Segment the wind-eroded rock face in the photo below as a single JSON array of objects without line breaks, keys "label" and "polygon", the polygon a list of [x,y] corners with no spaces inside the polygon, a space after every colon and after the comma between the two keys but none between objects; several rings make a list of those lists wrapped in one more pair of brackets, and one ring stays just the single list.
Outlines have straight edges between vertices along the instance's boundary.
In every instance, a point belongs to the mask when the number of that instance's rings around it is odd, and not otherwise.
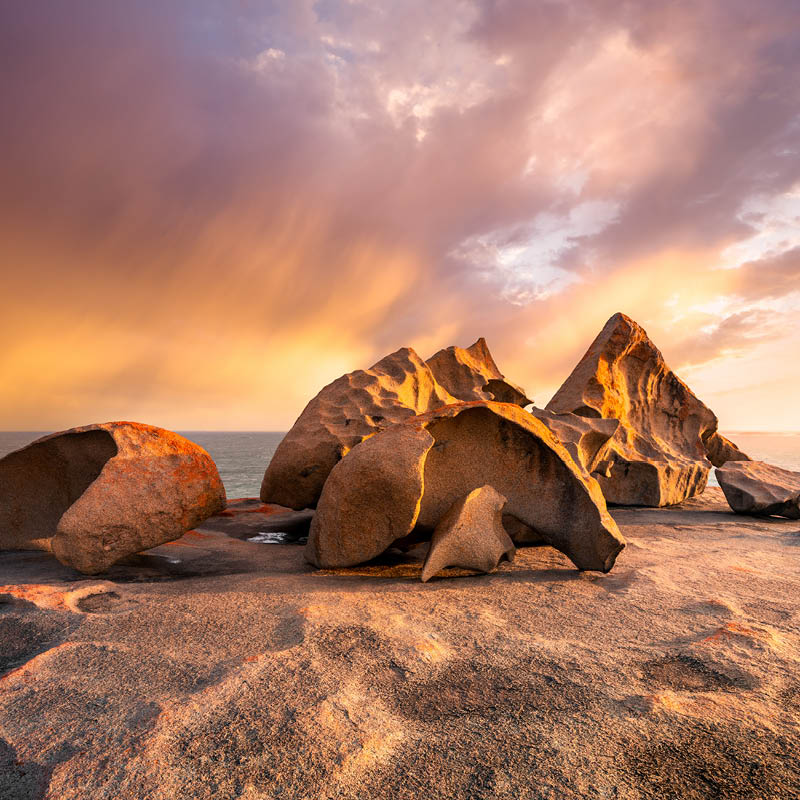
[{"label": "wind-eroded rock face", "polygon": [[800,473],[782,469],[763,462],[752,461],[742,462],[732,461],[716,469],[716,476],[730,506],[736,513],[764,516],[780,516],[792,519],[800,519]]},{"label": "wind-eroded rock face", "polygon": [[[359,445],[335,467],[320,501],[306,550],[308,559],[319,567],[350,566],[366,561],[386,549],[393,538],[402,538],[416,525],[431,532],[455,503],[478,487],[490,485],[508,499],[504,511],[532,529],[545,541],[565,554],[581,569],[609,571],[625,543],[607,509],[599,487],[539,420],[515,405],[489,402],[455,403],[405,421],[399,428],[418,433],[417,437],[391,429]],[[371,453],[378,448],[389,454],[378,469]],[[393,436],[402,446],[379,441]],[[418,495],[415,490],[419,470],[423,474]],[[391,496],[396,504],[390,508],[385,501]],[[397,508],[400,500],[407,504],[404,510]],[[360,520],[367,513],[368,525]],[[376,501],[379,508],[369,510]]]},{"label": "wind-eroded rock face", "polygon": [[608,502],[624,505],[661,506],[680,502],[702,491],[706,485],[711,465],[731,460],[748,460],[747,456],[717,432],[717,418],[667,366],[661,353],[638,324],[623,314],[616,314],[607,323],[584,356],[547,406],[547,410],[561,414],[569,412],[580,416],[619,420],[619,428],[609,442],[606,456],[592,467]]},{"label": "wind-eroded rock face", "polygon": [[475,400],[507,402],[522,406],[529,405],[533,401],[528,399],[523,389],[508,381],[498,368],[488,348],[485,339],[481,338],[467,349],[453,346],[441,350],[426,361],[437,382],[460,401],[471,401]]},{"label": "wind-eroded rock face", "polygon": [[438,523],[434,532],[429,550],[422,569],[421,579],[424,583],[442,570],[452,566],[487,573],[493,571],[502,560],[513,561],[516,548],[502,525],[502,510],[507,499],[490,486],[484,486],[476,489],[454,503]]},{"label": "wind-eroded rock face", "polygon": [[225,507],[225,492],[214,462],[201,447],[170,431],[138,423],[112,422],[77,428],[47,436],[0,459],[0,549],[39,549],[51,551],[61,562],[86,573],[99,573],[121,558],[173,540]]},{"label": "wind-eroded rock face", "polygon": [[484,340],[480,339],[468,349],[453,347],[438,352],[426,364],[411,348],[403,348],[387,356],[367,370],[360,370],[344,375],[325,387],[312,399],[278,447],[264,475],[260,495],[262,501],[299,509],[316,507],[330,471],[351,449],[374,433],[409,418],[461,400],[484,400],[513,398],[514,402],[528,403],[523,391],[505,381],[494,362]]}]

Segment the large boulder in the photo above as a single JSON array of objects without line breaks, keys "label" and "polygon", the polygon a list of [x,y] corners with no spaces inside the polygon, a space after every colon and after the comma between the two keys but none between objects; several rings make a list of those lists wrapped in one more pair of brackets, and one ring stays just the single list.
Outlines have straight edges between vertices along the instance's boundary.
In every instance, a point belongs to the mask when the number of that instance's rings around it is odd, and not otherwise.
[{"label": "large boulder", "polygon": [[731,461],[716,469],[716,477],[732,510],[741,514],[765,516],[780,516],[792,519],[800,519],[800,473],[779,468],[763,462],[753,461]]},{"label": "large boulder", "polygon": [[451,566],[488,573],[496,569],[502,560],[512,561],[515,553],[514,545],[502,525],[502,510],[507,499],[490,486],[481,486],[456,501],[437,524],[422,570],[421,580],[425,582],[442,570]]},{"label": "large boulder", "polygon": [[[625,542],[607,510],[600,488],[540,421],[513,404],[477,402],[451,404],[400,423],[399,428],[430,436],[405,440],[398,429],[382,432],[354,448],[338,465],[336,482],[324,488],[306,550],[310,561],[318,566],[345,566],[358,564],[385,550],[394,535],[401,538],[413,519],[418,527],[432,532],[453,504],[476,488],[489,484],[508,499],[504,511],[536,531],[542,540],[565,553],[580,569],[609,571]],[[374,455],[379,447],[385,456],[379,466]],[[384,498],[378,510],[370,510],[375,498]],[[421,470],[423,479],[416,495],[417,474]],[[398,446],[399,440],[417,443]],[[405,510],[398,507],[400,500],[407,504]],[[391,495],[394,506],[384,500]],[[385,446],[379,440],[391,438]],[[397,483],[403,491],[391,489]]]},{"label": "large boulder", "polygon": [[423,489],[423,470],[426,457],[435,440],[426,430],[397,425],[367,439],[352,449],[349,454],[334,466],[326,482],[311,525],[305,558],[318,567],[343,567],[365,562],[381,554],[395,541],[409,535],[417,521]]},{"label": "large boulder", "polygon": [[466,349],[455,346],[448,347],[439,351],[426,361],[437,382],[459,401],[488,400],[513,403],[522,406],[528,405],[532,402],[526,395],[523,389],[508,381],[499,370],[489,350],[485,339],[481,337],[472,345]]},{"label": "large boulder", "polygon": [[619,428],[607,445],[606,456],[592,467],[607,500],[620,505],[661,506],[678,503],[704,490],[711,465],[734,459],[748,460],[747,456],[717,432],[717,418],[668,367],[661,353],[638,324],[619,312],[609,320],[576,367],[548,404],[546,410],[560,414],[569,413],[585,417],[619,420]]},{"label": "large boulder", "polygon": [[259,495],[263,501],[298,509],[316,507],[329,473],[343,456],[370,435],[416,414],[456,401],[435,379],[425,362],[411,348],[402,348],[382,359],[367,370],[359,370],[344,375],[322,389],[309,403],[279,445],[266,470]]},{"label": "large boulder", "polygon": [[461,400],[511,400],[520,404],[528,402],[522,390],[506,381],[498,369],[483,338],[467,349],[452,347],[439,351],[425,363],[411,348],[403,348],[387,356],[368,369],[346,374],[322,389],[309,403],[279,445],[264,475],[260,495],[262,501],[299,509],[316,507],[327,477],[339,460],[358,444],[373,434],[403,420]]},{"label": "large boulder", "polygon": [[173,540],[225,507],[225,491],[213,460],[201,447],[170,431],[138,423],[112,422],[81,427],[46,436],[0,459],[0,549],[38,549],[51,551],[61,562],[86,573],[100,573],[121,558]]}]

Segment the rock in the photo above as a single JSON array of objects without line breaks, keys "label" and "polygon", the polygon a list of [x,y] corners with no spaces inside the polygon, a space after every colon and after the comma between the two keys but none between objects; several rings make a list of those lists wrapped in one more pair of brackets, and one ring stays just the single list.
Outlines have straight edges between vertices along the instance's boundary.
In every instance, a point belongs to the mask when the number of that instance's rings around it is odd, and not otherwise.
[{"label": "rock", "polygon": [[310,402],[279,445],[264,475],[260,495],[262,501],[297,509],[312,508],[316,506],[328,475],[341,458],[370,435],[404,419],[457,400],[436,382],[430,369],[412,349],[403,348],[383,358],[368,370],[360,370],[344,375],[325,387]]},{"label": "rock", "polygon": [[758,461],[729,461],[722,467],[716,468],[716,477],[732,510],[737,513],[764,516],[780,516],[792,519],[800,519],[800,473],[786,470]]},{"label": "rock", "polygon": [[201,447],[170,431],[138,423],[113,422],[82,427],[47,436],[0,459],[0,549],[41,549],[51,551],[62,563],[86,573],[100,573],[121,558],[181,537],[186,531],[225,507],[225,492],[214,462]]},{"label": "rock", "polygon": [[576,462],[580,463],[590,474],[607,449],[607,443],[619,428],[619,421],[615,419],[604,419],[582,416],[570,413],[557,413],[534,407],[528,411],[546,425],[556,438],[567,450]]},{"label": "rock", "polygon": [[467,349],[454,346],[441,350],[426,361],[436,380],[442,386],[454,397],[461,401],[488,400],[513,403],[524,407],[533,402],[527,398],[523,389],[507,381],[496,365],[484,338],[480,338]]},{"label": "rock", "polygon": [[547,540],[540,533],[511,514],[502,514],[502,523],[503,527],[510,538],[515,545],[547,544]]},{"label": "rock", "polygon": [[454,503],[437,524],[422,571],[421,580],[425,582],[445,568],[451,566],[488,573],[494,570],[502,560],[513,561],[515,550],[513,543],[504,529],[501,520],[506,498],[490,486],[486,485],[475,489]]},{"label": "rock", "polygon": [[570,412],[583,417],[619,420],[619,428],[607,445],[608,456],[592,466],[608,502],[624,505],[661,506],[678,503],[700,492],[705,488],[712,459],[748,458],[717,432],[717,418],[667,366],[661,353],[638,324],[619,312],[610,319],[571,374],[548,404],[546,410],[561,414]]},{"label": "rock", "polygon": [[720,467],[730,461],[751,461],[750,457],[745,454],[732,442],[717,432],[715,431],[704,436],[703,441],[707,457],[712,464],[716,467]]},{"label": "rock", "polygon": [[350,566],[368,561],[384,552],[395,541],[408,535],[413,529],[418,517],[423,490],[423,469],[426,457],[434,442],[428,431],[397,425],[367,439],[353,448],[332,470],[325,484],[311,526],[306,551],[307,560],[321,568]]},{"label": "rock", "polygon": [[[431,532],[455,502],[481,486],[490,485],[507,498],[505,512],[540,534],[543,540],[567,555],[581,569],[609,571],[625,543],[609,513],[598,485],[555,439],[543,423],[514,404],[477,402],[452,404],[415,417],[368,440],[345,457],[337,468],[337,480],[326,485],[312,525],[307,552],[313,564],[354,565],[383,551],[394,538],[404,537],[415,523]],[[419,439],[405,439],[402,430],[417,432]],[[418,474],[421,470],[421,499],[417,496]]]}]

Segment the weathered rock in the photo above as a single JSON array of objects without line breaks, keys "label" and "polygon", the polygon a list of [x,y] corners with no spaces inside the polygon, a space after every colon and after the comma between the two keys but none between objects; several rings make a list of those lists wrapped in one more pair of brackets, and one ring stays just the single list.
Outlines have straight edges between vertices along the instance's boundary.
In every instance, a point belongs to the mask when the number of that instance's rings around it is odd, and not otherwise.
[{"label": "weathered rock", "polygon": [[595,466],[607,451],[607,444],[619,427],[619,421],[615,419],[604,419],[582,416],[570,413],[557,413],[533,407],[529,412],[546,425],[556,438],[567,450],[576,462],[580,464],[590,473],[594,470]]},{"label": "weathered rock", "polygon": [[403,348],[387,356],[367,370],[360,370],[344,375],[325,387],[310,402],[279,445],[264,475],[260,495],[263,501],[295,509],[312,508],[316,506],[328,475],[340,459],[359,443],[374,433],[411,416],[457,401],[435,379],[430,369],[412,349]]},{"label": "weathered rock", "polygon": [[[336,483],[327,483],[312,525],[307,552],[313,564],[354,565],[383,551],[393,539],[403,537],[413,522],[432,531],[451,506],[474,489],[489,484],[507,498],[505,512],[536,531],[544,540],[567,555],[581,569],[608,571],[625,543],[609,514],[599,487],[539,420],[513,404],[475,402],[452,404],[408,420],[395,428],[378,434],[353,451],[339,464]],[[403,429],[429,435],[413,441],[415,446],[396,446]],[[422,497],[417,497],[417,471],[422,470]],[[359,458],[348,467],[348,461],[359,452]],[[357,547],[343,540],[358,539]],[[411,489],[393,489],[395,483]],[[392,495],[393,505],[385,500]]]},{"label": "weathered rock", "polygon": [[44,437],[0,459],[0,549],[41,549],[51,551],[61,562],[87,573],[99,573],[121,558],[181,537],[186,531],[225,507],[225,492],[214,462],[201,447],[170,431],[138,423],[113,422],[82,427]]},{"label": "weathered rock", "polygon": [[445,568],[450,566],[482,572],[492,572],[502,560],[513,561],[515,550],[514,545],[502,525],[502,510],[507,500],[492,487],[487,485],[475,489],[454,503],[437,524],[422,570],[421,580],[425,582]]},{"label": "weathered rock", "polygon": [[592,466],[608,502],[624,505],[660,506],[682,502],[705,488],[711,464],[709,458],[748,458],[717,432],[717,418],[667,366],[661,353],[638,324],[623,314],[614,314],[570,375],[546,407],[548,411],[598,418],[619,420],[620,426],[608,444],[608,456]]},{"label": "weathered rock", "polygon": [[518,546],[523,545],[542,544],[546,544],[547,540],[540,533],[511,514],[502,514],[502,524],[506,532],[514,544]]},{"label": "weathered rock", "polygon": [[744,453],[732,442],[717,432],[715,431],[710,433],[703,435],[703,442],[707,457],[712,464],[716,467],[720,467],[730,461],[751,461],[750,457]]},{"label": "weathered rock", "polygon": [[311,526],[305,556],[312,564],[324,568],[350,566],[367,561],[381,554],[396,540],[407,536],[413,529],[418,517],[423,490],[423,469],[426,457],[434,442],[428,431],[397,425],[367,439],[353,448],[332,470],[325,484]]},{"label": "weathered rock", "polygon": [[716,477],[731,508],[737,513],[762,516],[780,516],[792,519],[800,519],[800,473],[786,470],[758,461],[730,461],[723,466],[716,469]]},{"label": "weathered rock", "polygon": [[436,380],[442,386],[454,397],[461,401],[492,400],[526,406],[532,402],[525,394],[523,389],[507,381],[495,363],[484,338],[480,338],[467,349],[453,346],[441,350],[426,361]]}]

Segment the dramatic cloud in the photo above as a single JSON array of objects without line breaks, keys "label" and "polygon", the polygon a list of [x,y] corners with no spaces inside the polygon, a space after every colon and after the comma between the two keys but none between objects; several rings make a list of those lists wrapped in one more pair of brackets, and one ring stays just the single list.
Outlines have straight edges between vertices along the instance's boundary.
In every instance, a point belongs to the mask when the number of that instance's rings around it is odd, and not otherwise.
[{"label": "dramatic cloud", "polygon": [[793,0],[689,0],[631,3],[608,0],[261,1],[149,0],[134,3],[29,1],[0,8],[0,86],[6,111],[0,131],[0,228],[4,293],[0,302],[0,427],[49,429],[110,418],[133,418],[177,428],[285,428],[322,384],[405,344],[427,356],[441,346],[486,336],[502,368],[544,402],[608,317],[621,309],[645,325],[668,359],[719,412],[725,427],[796,427],[793,398],[800,387],[797,359],[800,258],[800,6]]}]

